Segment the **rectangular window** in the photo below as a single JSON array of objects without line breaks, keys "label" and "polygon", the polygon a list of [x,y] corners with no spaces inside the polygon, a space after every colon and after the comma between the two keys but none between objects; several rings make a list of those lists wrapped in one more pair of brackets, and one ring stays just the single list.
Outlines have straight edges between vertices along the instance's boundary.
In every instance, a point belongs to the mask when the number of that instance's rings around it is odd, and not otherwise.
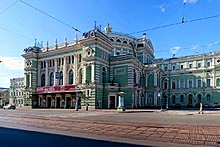
[{"label": "rectangular window", "polygon": [[175,71],[176,69],[176,67],[174,66],[172,66],[172,70]]},{"label": "rectangular window", "polygon": [[202,82],[201,79],[198,79],[197,82],[197,87],[201,87],[202,85],[201,86]]},{"label": "rectangular window", "polygon": [[201,68],[201,63],[198,63],[197,67],[198,65],[198,68]]},{"label": "rectangular window", "polygon": [[188,82],[188,88],[192,88],[193,86],[193,82],[194,81],[190,80]]},{"label": "rectangular window", "polygon": [[181,65],[180,66],[180,70],[183,70],[183,67],[185,66]]},{"label": "rectangular window", "polygon": [[207,62],[207,67],[210,67],[211,65],[211,63],[209,62]]},{"label": "rectangular window", "polygon": [[175,84],[176,86],[175,81],[172,81],[171,85],[172,83],[172,89],[175,89],[176,88]]},{"label": "rectangular window", "polygon": [[192,64],[189,64],[189,69],[192,69]]},{"label": "rectangular window", "polygon": [[165,66],[164,70],[167,71],[167,68],[169,67]]},{"label": "rectangular window", "polygon": [[116,75],[121,74],[125,74],[125,68],[119,68],[115,70],[115,73]]},{"label": "rectangular window", "polygon": [[211,79],[208,79],[206,80],[207,86],[208,87],[212,86],[211,85]]},{"label": "rectangular window", "polygon": [[79,62],[81,62],[82,58],[80,53],[79,56]]},{"label": "rectangular window", "polygon": [[180,88],[185,88],[184,85],[184,80],[181,80],[180,83]]},{"label": "rectangular window", "polygon": [[72,60],[71,58],[73,64],[74,62],[74,55],[72,55]]},{"label": "rectangular window", "polygon": [[60,66],[61,62],[61,58],[59,58],[58,61],[58,66]]}]

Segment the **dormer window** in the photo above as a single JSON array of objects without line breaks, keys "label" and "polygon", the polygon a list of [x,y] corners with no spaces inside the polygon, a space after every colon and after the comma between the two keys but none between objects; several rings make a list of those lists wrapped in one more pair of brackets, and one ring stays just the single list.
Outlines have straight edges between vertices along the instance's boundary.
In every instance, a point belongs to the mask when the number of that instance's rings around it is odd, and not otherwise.
[{"label": "dormer window", "polygon": [[119,40],[118,38],[116,42],[121,42],[120,38]]},{"label": "dormer window", "polygon": [[144,47],[144,44],[142,43],[138,44],[137,45],[138,49],[140,47]]},{"label": "dormer window", "polygon": [[127,44],[127,41],[123,41],[124,44]]}]

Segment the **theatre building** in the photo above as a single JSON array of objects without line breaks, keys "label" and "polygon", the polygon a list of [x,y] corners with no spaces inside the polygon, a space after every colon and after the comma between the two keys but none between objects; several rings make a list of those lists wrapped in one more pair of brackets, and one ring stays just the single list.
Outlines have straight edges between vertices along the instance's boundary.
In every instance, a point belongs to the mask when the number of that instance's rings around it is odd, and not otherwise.
[{"label": "theatre building", "polygon": [[77,102],[79,109],[88,106],[90,109],[103,108],[117,108],[119,101],[119,92],[124,93],[124,106],[127,108],[135,108],[145,104],[144,89],[143,90],[144,78],[144,71],[143,73],[144,64],[152,63],[154,56],[154,51],[150,40],[146,38],[145,34],[139,39],[127,35],[116,33],[112,33],[112,28],[108,25],[103,32],[96,28],[88,32],[82,34],[82,38],[76,38],[72,41],[68,42],[66,38],[62,44],[58,44],[56,39],[54,47],[47,44],[45,48],[36,47],[36,46],[25,48],[23,56],[25,61],[24,73],[25,81],[25,92],[32,101],[32,108],[74,108]]},{"label": "theatre building", "polygon": [[24,58],[24,81],[25,85],[24,92],[27,99],[31,100],[31,104],[33,108],[62,108],[73,109],[77,107],[83,109],[89,107],[89,109],[114,109],[123,107],[128,108],[159,107],[170,108],[180,104],[183,107],[195,107],[201,102],[209,105],[216,104],[220,104],[220,52],[215,52],[203,55],[198,54],[176,58],[165,59],[154,59],[154,49],[152,44],[145,34],[140,38],[135,38],[126,34],[112,32],[112,28],[108,25],[103,32],[96,28],[88,32],[83,33],[82,38],[75,38],[73,42],[66,39],[60,45],[56,39],[54,46],[47,45],[43,48],[36,46],[25,48],[23,56]]}]

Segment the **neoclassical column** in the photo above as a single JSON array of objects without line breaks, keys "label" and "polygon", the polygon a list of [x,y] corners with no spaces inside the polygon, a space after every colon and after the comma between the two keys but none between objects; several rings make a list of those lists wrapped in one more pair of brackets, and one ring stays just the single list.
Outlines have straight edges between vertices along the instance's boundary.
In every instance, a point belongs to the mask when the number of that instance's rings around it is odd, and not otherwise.
[{"label": "neoclassical column", "polygon": [[49,75],[48,70],[48,61],[44,61],[46,62],[46,68],[45,72],[46,70],[45,75],[45,85],[48,86],[49,85],[48,81],[49,82],[48,78],[49,80],[49,76],[48,73]]},{"label": "neoclassical column", "polygon": [[212,72],[212,80],[211,85],[212,87],[216,86],[216,79],[215,81],[216,77],[215,79],[216,75],[215,72],[216,74],[215,70],[215,68]]},{"label": "neoclassical column", "polygon": [[74,77],[73,81],[74,79],[73,84],[77,85],[75,84],[78,83],[78,78],[76,77],[80,76],[78,74],[78,69],[77,58],[77,54],[74,54],[74,74],[73,72],[74,76]]},{"label": "neoclassical column", "polygon": [[56,79],[57,65],[57,59],[54,59],[54,86],[58,85],[58,80],[60,79]]},{"label": "neoclassical column", "polygon": [[29,87],[32,87],[32,73],[30,71],[29,76]]},{"label": "neoclassical column", "polygon": [[86,72],[87,64],[84,64],[83,67],[83,82],[81,83],[86,83]]},{"label": "neoclassical column", "polygon": [[67,85],[67,73],[66,75],[67,71],[67,67],[66,60],[66,56],[64,56],[64,63],[63,67],[64,65],[63,72],[63,85]]},{"label": "neoclassical column", "polygon": [[95,83],[95,78],[94,74],[95,76],[95,71],[94,71],[95,69],[94,65],[95,67],[94,63],[91,63],[91,83]]},{"label": "neoclassical column", "polygon": [[37,87],[40,87],[42,83],[41,82],[41,65],[40,67],[41,63],[40,65],[41,62],[38,62],[38,68],[37,73],[38,79],[38,83]]}]

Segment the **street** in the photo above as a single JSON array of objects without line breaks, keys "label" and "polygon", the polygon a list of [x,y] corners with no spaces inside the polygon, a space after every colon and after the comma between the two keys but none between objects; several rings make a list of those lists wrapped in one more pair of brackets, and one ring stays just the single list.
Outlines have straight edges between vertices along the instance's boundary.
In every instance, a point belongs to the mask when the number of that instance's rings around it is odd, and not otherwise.
[{"label": "street", "polygon": [[[110,110],[105,110],[85,111],[81,110],[77,111],[71,110],[55,110],[51,109],[37,110],[29,109],[31,110],[19,109],[15,110],[0,110],[0,120],[1,132],[8,132],[7,134],[1,133],[1,137],[7,140],[1,140],[1,145],[5,142],[14,143],[18,146],[22,145],[21,142],[25,142],[29,139],[33,144],[32,139],[43,144],[51,145],[53,143],[58,146],[62,145],[67,146],[86,146],[90,145],[103,146],[111,146],[113,142],[115,146],[130,146],[134,145],[157,146],[193,146],[197,145],[208,146],[219,146],[220,138],[220,111],[207,111],[203,114],[198,114],[198,110],[184,110],[186,111],[171,110],[162,112],[157,110],[140,110],[142,111],[129,110],[124,113],[119,113],[118,111]],[[19,138],[21,136],[17,136],[3,137],[11,134],[27,134],[29,133],[33,134],[25,137]],[[14,128],[12,131],[5,128]],[[60,139],[60,144],[55,142]],[[42,137],[45,135],[50,135],[47,137]],[[31,136],[32,140],[27,138]],[[9,133],[12,132],[18,132],[20,133]],[[23,130],[30,130],[28,132]]]}]

